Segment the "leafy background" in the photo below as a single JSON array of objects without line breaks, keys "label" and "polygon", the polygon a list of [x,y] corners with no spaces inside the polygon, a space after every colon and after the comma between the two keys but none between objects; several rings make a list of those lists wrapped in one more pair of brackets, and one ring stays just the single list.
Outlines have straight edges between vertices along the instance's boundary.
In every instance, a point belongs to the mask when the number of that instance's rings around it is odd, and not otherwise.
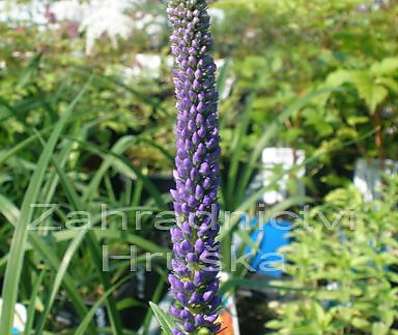
[{"label": "leafy background", "polygon": [[[46,14],[46,21],[39,24],[31,20],[0,20],[0,215],[1,242],[0,278],[4,283],[2,297],[10,302],[17,299],[29,306],[29,322],[25,334],[97,334],[93,320],[97,307],[105,305],[110,323],[102,331],[114,334],[141,332],[148,335],[152,313],[148,308],[148,300],[160,301],[165,292],[165,257],[159,257],[144,292],[137,295],[138,273],[129,272],[129,261],[116,262],[111,272],[104,274],[101,270],[101,245],[108,245],[113,254],[128,254],[130,243],[138,246],[140,255],[147,251],[164,253],[169,249],[168,235],[155,233],[153,218],[144,218],[143,230],[135,230],[135,209],[146,208],[156,211],[170,208],[168,190],[174,145],[173,128],[175,117],[165,6],[158,1],[133,1],[124,14],[134,22],[146,17],[144,26],[134,26],[128,36],[100,34],[88,51],[89,30],[79,29],[79,22],[53,17],[50,9]],[[264,188],[249,196],[246,191],[260,168],[261,149],[267,146],[288,147],[306,152],[305,183],[308,197],[321,206],[330,200],[329,192],[342,188],[347,193],[351,184],[356,158],[397,160],[398,30],[398,1],[316,0],[220,0],[211,2],[215,56],[219,69],[218,80],[223,157],[222,161],[223,185],[220,194],[223,209],[253,211]],[[129,207],[129,231],[120,233],[117,217],[112,218],[107,231],[65,228],[72,210],[89,212],[97,229],[102,202],[110,209]],[[335,325],[327,313],[321,328],[315,326],[314,334],[388,334],[396,316],[396,306],[388,306],[393,313],[392,322],[367,314],[349,328]],[[29,222],[43,214],[41,209],[29,213],[29,203],[54,203],[61,204],[44,223],[55,230],[32,232],[27,230]],[[231,242],[237,234],[247,242],[235,223],[222,231],[223,258],[228,269]],[[308,319],[289,321],[294,313],[287,308],[282,315],[284,334],[300,334],[294,328]],[[278,209],[293,208],[309,199],[293,198],[279,205]],[[244,271],[232,274],[231,284],[249,278]],[[306,248],[312,241],[298,234],[298,248]],[[159,66],[151,67],[139,61],[144,56],[157,61]],[[275,313],[267,309],[259,312],[262,321]],[[321,308],[310,299],[309,308],[317,314]],[[321,240],[310,253],[326,248]],[[293,258],[292,262],[302,267],[306,259]],[[300,282],[301,276],[292,270],[288,275]],[[135,314],[137,322],[132,322],[126,316]],[[377,225],[385,221],[375,217],[373,223]],[[58,2],[42,2],[49,8]],[[396,291],[387,291],[386,295],[396,297]],[[396,235],[396,225],[391,225],[391,234]],[[67,323],[60,322],[60,315],[71,321]],[[324,275],[330,270],[321,267],[319,271]],[[239,285],[230,285],[230,290],[235,291]],[[21,5],[30,5],[31,1],[21,1]],[[313,258],[318,265],[325,261]],[[304,334],[313,334],[305,327]],[[8,7],[14,2],[3,1]],[[397,250],[393,244],[391,254]]]}]

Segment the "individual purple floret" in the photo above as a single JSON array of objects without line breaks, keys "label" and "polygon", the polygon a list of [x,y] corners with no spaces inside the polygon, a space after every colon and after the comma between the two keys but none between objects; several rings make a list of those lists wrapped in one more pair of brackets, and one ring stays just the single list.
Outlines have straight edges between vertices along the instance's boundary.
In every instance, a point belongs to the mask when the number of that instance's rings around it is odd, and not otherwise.
[{"label": "individual purple floret", "polygon": [[171,230],[173,249],[172,272],[169,276],[171,291],[176,300],[169,313],[177,320],[177,326],[173,331],[173,335],[194,334],[216,334],[221,326],[217,323],[220,300],[217,294],[219,287],[218,273],[219,269],[219,246],[215,239],[219,230],[218,217],[217,191],[219,184],[219,158],[220,154],[217,109],[218,96],[215,87],[215,64],[209,52],[213,40],[209,31],[209,19],[206,0],[169,0],[167,12],[173,31],[171,38],[171,49],[175,59],[175,67],[173,75],[178,113],[176,129],[176,141],[177,151],[175,160],[176,168],[174,175],[177,190],[171,190],[178,225]]}]

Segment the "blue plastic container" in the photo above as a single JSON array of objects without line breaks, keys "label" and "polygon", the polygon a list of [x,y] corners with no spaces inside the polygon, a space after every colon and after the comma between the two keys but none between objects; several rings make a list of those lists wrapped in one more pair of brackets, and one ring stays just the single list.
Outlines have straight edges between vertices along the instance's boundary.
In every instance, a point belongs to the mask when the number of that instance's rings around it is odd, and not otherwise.
[{"label": "blue plastic container", "polygon": [[[280,278],[283,274],[283,268],[284,260],[283,256],[279,253],[279,249],[289,244],[290,240],[289,233],[292,228],[292,223],[286,220],[274,219],[270,220],[261,227],[260,228],[256,218],[251,223],[255,229],[251,235],[251,240],[259,246],[257,251],[253,257],[251,258],[250,265],[257,273],[276,278]],[[244,251],[245,254],[254,253],[251,247],[247,246]]]}]

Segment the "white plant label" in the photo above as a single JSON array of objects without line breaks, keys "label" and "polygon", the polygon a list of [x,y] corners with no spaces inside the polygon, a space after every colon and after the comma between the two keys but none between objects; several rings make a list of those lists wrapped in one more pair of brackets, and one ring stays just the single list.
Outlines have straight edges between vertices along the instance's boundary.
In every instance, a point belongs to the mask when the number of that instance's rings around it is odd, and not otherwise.
[{"label": "white plant label", "polygon": [[305,194],[304,184],[302,180],[305,174],[304,159],[305,161],[305,154],[303,150],[296,150],[292,148],[265,148],[262,153],[263,170],[262,174],[263,186],[270,186],[270,190],[266,191],[263,196],[263,201],[267,204],[271,205],[284,200],[288,197],[288,185],[290,181],[294,181],[297,192],[296,196]]},{"label": "white plant label", "polygon": [[[27,320],[27,311],[25,306],[21,304],[17,303],[15,307],[14,317],[13,330],[13,335],[16,334],[20,334],[24,331]],[[2,313],[1,312],[3,301],[4,300],[0,299],[0,314]]]}]

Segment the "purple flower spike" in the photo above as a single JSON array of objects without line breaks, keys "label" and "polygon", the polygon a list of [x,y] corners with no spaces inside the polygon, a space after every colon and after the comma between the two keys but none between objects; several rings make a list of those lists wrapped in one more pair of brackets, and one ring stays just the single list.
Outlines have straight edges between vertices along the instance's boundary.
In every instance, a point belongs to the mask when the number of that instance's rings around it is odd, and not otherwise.
[{"label": "purple flower spike", "polygon": [[219,269],[219,244],[214,240],[219,230],[218,217],[217,191],[219,184],[219,159],[220,153],[217,108],[218,96],[215,87],[215,76],[216,66],[209,52],[212,42],[209,26],[210,19],[207,10],[207,0],[169,0],[167,12],[173,31],[171,38],[171,50],[175,59],[175,67],[173,74],[178,113],[176,128],[176,143],[177,149],[175,161],[176,169],[172,172],[176,182],[176,190],[171,190],[178,226],[171,230],[173,248],[172,275],[169,276],[170,290],[176,300],[171,312],[177,324],[173,334],[204,334],[215,335],[219,328],[217,311],[220,303],[217,293],[219,285],[218,273]]}]

